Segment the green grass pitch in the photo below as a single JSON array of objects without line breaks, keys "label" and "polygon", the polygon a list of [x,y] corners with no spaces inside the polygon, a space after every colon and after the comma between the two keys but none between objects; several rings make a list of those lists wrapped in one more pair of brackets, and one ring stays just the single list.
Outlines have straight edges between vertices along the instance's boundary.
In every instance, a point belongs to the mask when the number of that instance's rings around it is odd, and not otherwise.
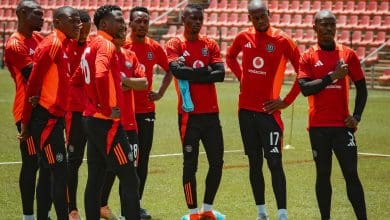
[{"label": "green grass pitch", "polygon": [[[166,94],[157,104],[157,119],[155,123],[155,132],[153,149],[149,167],[149,174],[142,204],[153,215],[153,219],[164,220],[175,220],[187,212],[181,181],[182,165],[182,157],[175,155],[162,157],[158,155],[181,153],[180,142],[177,125],[177,97],[171,84]],[[359,155],[359,173],[364,187],[368,214],[369,219],[382,220],[389,219],[390,213],[390,204],[388,200],[390,196],[390,140],[389,136],[390,126],[390,92],[369,90],[368,102],[356,136],[359,152],[381,154],[388,156],[379,156]],[[224,134],[225,149],[223,177],[215,202],[214,207],[227,216],[231,220],[254,220],[257,212],[249,183],[247,160],[242,151],[242,145],[238,125],[237,112],[238,82],[225,82],[217,85],[220,109],[220,116]],[[295,149],[291,150],[284,150],[283,159],[287,182],[287,201],[289,218],[293,220],[320,219],[314,190],[315,172],[310,149],[308,134],[306,130],[307,122],[307,105],[306,100],[303,96],[299,96],[294,105],[293,124],[291,125],[292,106],[283,111],[285,128],[284,143],[292,145]],[[0,70],[0,163],[21,161],[16,137],[17,133],[12,116],[12,107],[14,92],[14,84],[6,70]],[[21,204],[18,186],[18,179],[20,164],[0,164],[0,219],[12,220],[21,218]],[[356,219],[346,194],[345,183],[336,160],[334,159],[332,178],[333,189],[332,208],[332,219],[345,220]],[[271,219],[276,219],[276,204],[273,193],[268,169],[265,164],[263,169],[266,183],[266,202]],[[207,168],[206,157],[202,153],[199,158],[198,181],[198,201],[202,201],[204,189],[204,181]],[[86,179],[86,163],[82,164],[80,171],[80,180],[78,194],[78,205],[82,216],[84,216],[83,197]],[[108,204],[117,215],[119,211],[118,186],[116,181]],[[154,87],[158,86],[161,77],[157,77]],[[290,86],[286,85],[282,93],[283,96]],[[351,101],[354,101],[354,90],[351,90]],[[53,208],[51,216],[55,216]],[[292,136],[289,135],[292,128]]]}]

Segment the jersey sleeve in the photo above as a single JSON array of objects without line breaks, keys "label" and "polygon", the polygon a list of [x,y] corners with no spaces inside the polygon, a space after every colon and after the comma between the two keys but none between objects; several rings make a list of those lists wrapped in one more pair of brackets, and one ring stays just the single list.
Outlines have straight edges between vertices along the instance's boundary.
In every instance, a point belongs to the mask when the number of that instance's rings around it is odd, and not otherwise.
[{"label": "jersey sleeve", "polygon": [[210,64],[223,62],[221,58],[220,49],[218,45],[215,40],[211,39],[210,39],[208,45],[210,53]]},{"label": "jersey sleeve", "polygon": [[12,63],[12,65],[18,69],[20,71],[27,66],[33,62],[31,57],[29,54],[28,48],[20,41],[16,39],[10,39],[6,47],[5,52],[5,61],[7,65]]},{"label": "jersey sleeve", "polygon": [[180,41],[178,38],[174,38],[170,40],[166,43],[166,49],[168,61],[168,63],[172,63],[171,62],[176,60],[181,56],[182,56],[181,42]]},{"label": "jersey sleeve", "polygon": [[237,57],[239,53],[240,53],[242,49],[240,43],[241,35],[239,35],[234,39],[233,43],[228,49],[226,56],[226,63],[227,65],[239,80],[241,79],[242,71],[241,67],[237,60]]},{"label": "jersey sleeve", "polygon": [[157,63],[160,67],[164,69],[165,72],[168,72],[169,70],[168,58],[166,53],[165,52],[162,48],[161,46],[157,45],[156,48],[156,52],[158,63]]},{"label": "jersey sleeve", "polygon": [[287,44],[285,52],[285,56],[289,59],[294,69],[297,74],[299,71],[299,67],[300,53],[299,49],[295,43],[290,37],[286,36],[285,35],[286,42]]},{"label": "jersey sleeve", "polygon": [[299,64],[299,66],[298,79],[303,78],[311,78],[310,67],[310,56],[308,51],[304,53],[300,59]]},{"label": "jersey sleeve", "polygon": [[364,74],[360,64],[360,62],[355,52],[354,51],[350,51],[349,58],[348,63],[347,61],[349,73],[348,74],[351,79],[355,82],[360,80],[364,78]]}]

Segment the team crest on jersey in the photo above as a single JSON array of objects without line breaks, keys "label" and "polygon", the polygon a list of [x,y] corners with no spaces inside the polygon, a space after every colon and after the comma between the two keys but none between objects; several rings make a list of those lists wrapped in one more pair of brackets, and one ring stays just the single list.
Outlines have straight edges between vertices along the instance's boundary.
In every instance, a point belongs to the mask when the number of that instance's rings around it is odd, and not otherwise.
[{"label": "team crest on jersey", "polygon": [[199,60],[196,60],[193,64],[193,68],[195,69],[204,67],[205,66],[203,62]]},{"label": "team crest on jersey", "polygon": [[266,45],[266,49],[268,51],[266,52],[273,53],[275,49],[275,45],[271,43],[269,43]]},{"label": "team crest on jersey", "polygon": [[148,52],[147,54],[147,58],[148,60],[152,60],[154,56],[152,52]]},{"label": "team crest on jersey", "polygon": [[58,162],[62,162],[64,158],[64,157],[62,153],[58,153],[56,156],[56,161]]},{"label": "team crest on jersey", "polygon": [[127,69],[131,69],[133,66],[131,62],[127,61],[125,61],[125,65]]},{"label": "team crest on jersey", "polygon": [[202,48],[201,51],[203,56],[208,56],[209,54],[209,52],[207,48]]}]

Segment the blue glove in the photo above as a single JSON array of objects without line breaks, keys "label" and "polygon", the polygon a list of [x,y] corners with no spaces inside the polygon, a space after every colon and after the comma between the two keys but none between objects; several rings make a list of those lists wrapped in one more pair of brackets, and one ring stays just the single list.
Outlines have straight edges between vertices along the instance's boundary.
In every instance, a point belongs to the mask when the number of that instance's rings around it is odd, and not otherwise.
[{"label": "blue glove", "polygon": [[182,99],[182,109],[186,112],[191,112],[194,110],[194,106],[191,98],[189,86],[189,82],[186,80],[180,80],[179,78],[178,83],[178,84],[180,92]]}]

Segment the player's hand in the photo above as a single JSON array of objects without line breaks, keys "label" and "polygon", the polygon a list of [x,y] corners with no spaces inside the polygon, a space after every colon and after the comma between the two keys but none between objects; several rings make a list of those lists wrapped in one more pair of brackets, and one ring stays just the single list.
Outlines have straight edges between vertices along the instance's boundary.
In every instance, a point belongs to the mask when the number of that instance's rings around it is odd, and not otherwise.
[{"label": "player's hand", "polygon": [[121,87],[123,91],[127,91],[131,89],[131,88],[126,85],[123,83],[121,83]]},{"label": "player's hand", "polygon": [[22,123],[21,124],[21,131],[19,135],[17,137],[19,140],[23,142],[23,141],[28,140],[26,139],[30,136],[29,131],[26,124]]},{"label": "player's hand", "polygon": [[359,122],[357,119],[352,116],[349,116],[344,120],[346,127],[352,128],[356,128]]},{"label": "player's hand", "polygon": [[116,119],[120,118],[120,111],[119,107],[112,107],[111,112],[111,113],[110,117]]},{"label": "player's hand", "polygon": [[39,101],[39,96],[32,96],[28,98],[28,102],[31,103],[32,106],[35,107],[36,107]]},{"label": "player's hand", "polygon": [[275,111],[283,109],[287,107],[289,105],[283,101],[279,98],[278,99],[267,101],[263,103],[263,109],[266,113],[271,114],[273,114]]},{"label": "player's hand", "polygon": [[151,91],[148,93],[148,97],[149,101],[157,101],[161,99],[163,95],[161,93],[153,91]]},{"label": "player's hand", "polygon": [[343,60],[339,60],[336,66],[336,67],[335,71],[331,74],[331,79],[334,80],[341,79],[345,77],[348,73],[348,64],[345,64]]}]

